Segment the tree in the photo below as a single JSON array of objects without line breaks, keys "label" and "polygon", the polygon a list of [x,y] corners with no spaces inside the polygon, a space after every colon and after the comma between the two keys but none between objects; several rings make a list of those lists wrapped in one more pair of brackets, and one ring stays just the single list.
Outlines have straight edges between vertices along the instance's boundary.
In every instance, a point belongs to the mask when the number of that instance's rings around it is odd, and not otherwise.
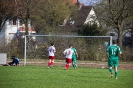
[{"label": "tree", "polygon": [[16,11],[16,4],[14,0],[0,0],[0,32],[5,24],[5,22],[14,16],[17,16]]},{"label": "tree", "polygon": [[20,17],[23,21],[25,25],[26,33],[24,34],[28,34],[28,28],[29,30],[28,25],[29,24],[34,11],[36,11],[36,6],[40,3],[41,3],[42,0],[17,0],[18,2],[19,8],[18,6],[19,14],[19,19]]},{"label": "tree", "polygon": [[82,28],[78,30],[78,34],[80,35],[89,36],[93,36],[98,35],[96,36],[100,35],[100,31],[98,29],[98,25],[95,23],[92,24],[88,23],[84,25],[83,26]]},{"label": "tree", "polygon": [[133,1],[131,0],[103,0],[103,2],[99,3],[101,4],[96,5],[96,11],[99,21],[100,19],[101,24],[105,24],[108,28],[112,28],[108,30],[115,29],[116,33],[117,31],[118,37],[118,43],[120,47],[122,47],[122,43],[123,31],[132,28],[133,24],[132,25],[133,21],[133,13],[131,9],[132,7],[133,9]]},{"label": "tree", "polygon": [[60,25],[58,24],[63,23],[64,19],[66,19],[71,12],[72,12],[73,8],[74,5],[70,2],[68,2],[72,0],[67,1],[69,0],[42,0],[42,1],[37,7],[37,9],[32,17],[32,20],[34,20],[33,25],[34,23],[35,29],[36,29],[41,32],[45,33],[48,32],[52,32],[57,31],[56,28]]}]

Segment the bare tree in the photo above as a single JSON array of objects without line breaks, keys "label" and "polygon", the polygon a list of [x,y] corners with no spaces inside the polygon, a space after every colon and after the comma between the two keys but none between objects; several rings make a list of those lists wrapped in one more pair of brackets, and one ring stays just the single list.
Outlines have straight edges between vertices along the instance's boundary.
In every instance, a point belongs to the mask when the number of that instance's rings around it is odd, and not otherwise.
[{"label": "bare tree", "polygon": [[6,21],[14,16],[16,16],[17,15],[15,11],[16,11],[16,4],[14,0],[0,0],[0,32],[2,30],[3,26],[4,26]]},{"label": "bare tree", "polygon": [[32,14],[35,10],[36,12],[36,7],[38,4],[39,3],[43,0],[17,0],[19,7],[18,6],[19,14],[19,19],[20,17],[23,21],[25,25],[26,29],[26,33],[24,34],[28,34],[28,28],[29,30],[28,25],[31,19],[31,16],[34,14]]},{"label": "bare tree", "polygon": [[115,30],[118,34],[118,43],[120,47],[122,47],[122,43],[123,31],[132,28],[133,24],[132,25],[133,21],[133,11],[132,13],[131,8],[133,8],[133,1],[131,0],[103,0],[103,2],[99,3],[101,4],[96,5],[96,9],[95,7],[97,15],[101,23],[106,25],[107,26],[109,27],[107,28],[115,29]]}]

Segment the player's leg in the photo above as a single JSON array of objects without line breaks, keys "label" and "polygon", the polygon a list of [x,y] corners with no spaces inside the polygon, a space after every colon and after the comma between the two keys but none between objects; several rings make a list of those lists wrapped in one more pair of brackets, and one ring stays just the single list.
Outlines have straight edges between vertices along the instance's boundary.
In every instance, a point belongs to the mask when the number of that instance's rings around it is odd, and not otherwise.
[{"label": "player's leg", "polygon": [[14,62],[9,62],[9,66],[13,66]]},{"label": "player's leg", "polygon": [[10,67],[12,62],[7,63],[8,67],[9,65]]},{"label": "player's leg", "polygon": [[118,79],[118,70],[116,65],[115,70],[115,78]]},{"label": "player's leg", "polygon": [[19,67],[20,64],[20,59],[17,64],[18,64]]},{"label": "player's leg", "polygon": [[68,60],[66,57],[66,62],[65,69],[67,70],[69,65]]},{"label": "player's leg", "polygon": [[113,75],[113,73],[112,66],[109,66],[110,77],[114,76]]},{"label": "player's leg", "polygon": [[51,66],[51,56],[49,56],[48,67],[49,69]]},{"label": "player's leg", "polygon": [[108,61],[109,70],[111,78],[113,75],[113,67],[112,69],[113,64],[112,59],[109,58]]},{"label": "player's leg", "polygon": [[48,68],[52,66],[54,62],[54,58],[56,57],[53,56],[49,56]]},{"label": "player's leg", "polygon": [[73,61],[73,67],[76,68],[77,67],[77,63],[75,58]]},{"label": "player's leg", "polygon": [[54,63],[54,58],[52,58],[51,61],[51,67]]},{"label": "player's leg", "polygon": [[65,69],[67,70],[71,64],[72,63],[72,59],[68,58],[66,58],[66,62]]},{"label": "player's leg", "polygon": [[75,60],[72,56],[72,65],[75,69],[75,65],[74,62]]},{"label": "player's leg", "polygon": [[74,62],[76,69],[77,67],[77,62],[76,57]]},{"label": "player's leg", "polygon": [[77,67],[76,56],[73,56],[72,59],[72,64],[75,69]]},{"label": "player's leg", "polygon": [[20,60],[18,58],[16,64],[17,62],[17,66],[21,65],[20,64]]},{"label": "player's leg", "polygon": [[115,78],[118,79],[118,59],[116,57],[115,61],[115,65],[114,63],[115,69]]},{"label": "player's leg", "polygon": [[18,66],[18,63],[16,61],[15,66]]}]

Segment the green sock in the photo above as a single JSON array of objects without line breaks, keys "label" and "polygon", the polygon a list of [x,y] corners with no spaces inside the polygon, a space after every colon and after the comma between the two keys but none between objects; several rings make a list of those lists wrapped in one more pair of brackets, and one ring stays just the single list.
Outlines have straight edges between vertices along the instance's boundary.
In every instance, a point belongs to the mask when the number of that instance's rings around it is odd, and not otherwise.
[{"label": "green sock", "polygon": [[77,67],[76,63],[75,66],[76,67]]},{"label": "green sock", "polygon": [[112,74],[112,68],[109,68],[109,70]]},{"label": "green sock", "polygon": [[71,65],[74,67],[74,64]]},{"label": "green sock", "polygon": [[75,69],[76,65],[76,64],[74,64],[73,66]]},{"label": "green sock", "polygon": [[77,62],[75,61],[74,60],[73,64],[72,64],[75,69]]},{"label": "green sock", "polygon": [[115,78],[118,78],[118,71],[115,71]]}]

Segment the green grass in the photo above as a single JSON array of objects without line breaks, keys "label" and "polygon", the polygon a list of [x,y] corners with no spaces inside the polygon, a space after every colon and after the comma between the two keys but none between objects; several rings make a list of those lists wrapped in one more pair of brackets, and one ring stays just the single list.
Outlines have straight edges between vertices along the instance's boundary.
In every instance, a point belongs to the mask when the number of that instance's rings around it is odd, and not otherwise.
[{"label": "green grass", "polygon": [[5,66],[1,66],[0,69],[0,88],[133,88],[133,71],[131,70],[119,70],[119,79],[111,78],[109,77],[110,73],[109,73],[108,69],[98,69],[94,68],[80,67],[76,69],[73,69],[71,66],[68,70],[64,70],[64,67],[55,67],[48,69],[47,67],[43,66],[21,66],[17,67],[13,66],[11,67]]}]

